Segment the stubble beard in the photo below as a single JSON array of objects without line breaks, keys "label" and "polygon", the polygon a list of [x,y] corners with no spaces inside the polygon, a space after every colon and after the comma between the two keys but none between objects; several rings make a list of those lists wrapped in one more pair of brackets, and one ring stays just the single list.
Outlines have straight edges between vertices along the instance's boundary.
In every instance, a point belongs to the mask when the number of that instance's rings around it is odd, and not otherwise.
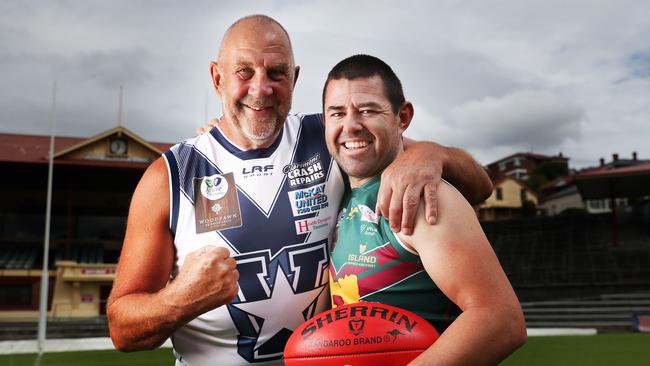
[{"label": "stubble beard", "polygon": [[[273,107],[274,114],[266,118],[250,119],[245,115],[247,106],[235,101],[235,105],[230,106],[230,119],[235,126],[246,138],[259,144],[266,142],[275,138],[282,127],[287,117],[292,100],[288,100],[289,106],[285,112],[276,107]],[[262,103],[252,103],[248,105],[265,105]]]},{"label": "stubble beard", "polygon": [[383,157],[379,158],[376,152],[372,156],[365,159],[357,159],[345,156],[339,152],[334,158],[343,171],[349,176],[359,180],[373,177],[379,174],[389,165],[393,162],[401,150],[395,149],[394,150],[387,152]]}]

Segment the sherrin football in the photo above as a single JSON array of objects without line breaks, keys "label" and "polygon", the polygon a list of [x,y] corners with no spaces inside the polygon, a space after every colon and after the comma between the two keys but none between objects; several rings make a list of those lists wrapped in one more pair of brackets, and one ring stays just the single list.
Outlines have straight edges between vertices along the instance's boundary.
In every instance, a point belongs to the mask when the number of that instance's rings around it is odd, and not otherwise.
[{"label": "sherrin football", "polygon": [[362,302],[340,306],[319,314],[299,326],[290,337],[284,351],[285,366],[300,366],[307,365],[314,366],[327,365],[376,366],[387,365],[394,366],[407,364],[430,346],[440,335],[428,321],[413,313],[393,306],[371,302]]}]

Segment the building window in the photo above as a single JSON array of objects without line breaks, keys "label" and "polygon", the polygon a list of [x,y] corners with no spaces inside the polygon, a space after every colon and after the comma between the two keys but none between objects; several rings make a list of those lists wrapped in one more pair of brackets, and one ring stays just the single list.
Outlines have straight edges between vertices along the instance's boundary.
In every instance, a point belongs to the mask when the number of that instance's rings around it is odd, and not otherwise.
[{"label": "building window", "polygon": [[507,172],[505,174],[518,180],[526,180],[528,177],[528,173],[525,169],[517,168],[519,169],[514,169]]},{"label": "building window", "polygon": [[503,200],[503,194],[502,189],[501,187],[497,187],[496,190],[496,199],[499,200]]},{"label": "building window", "polygon": [[515,158],[514,161],[514,166],[518,167],[519,166],[521,165],[520,162],[519,158]]}]

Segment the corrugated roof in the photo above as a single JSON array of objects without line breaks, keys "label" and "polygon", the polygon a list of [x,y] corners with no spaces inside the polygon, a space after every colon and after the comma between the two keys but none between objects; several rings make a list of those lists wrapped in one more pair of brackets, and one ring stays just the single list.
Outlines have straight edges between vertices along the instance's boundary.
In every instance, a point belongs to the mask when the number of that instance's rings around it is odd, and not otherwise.
[{"label": "corrugated roof", "polygon": [[576,177],[576,182],[581,194],[585,200],[592,199],[599,199],[617,197],[634,197],[650,195],[650,162],[637,165],[617,168],[605,167],[598,169],[580,172]]},{"label": "corrugated roof", "polygon": [[650,173],[650,163],[643,163],[643,164],[621,167],[617,168],[607,167],[599,169],[595,169],[579,173],[578,178],[602,177],[607,176],[615,177],[619,176],[641,174],[646,173]]}]

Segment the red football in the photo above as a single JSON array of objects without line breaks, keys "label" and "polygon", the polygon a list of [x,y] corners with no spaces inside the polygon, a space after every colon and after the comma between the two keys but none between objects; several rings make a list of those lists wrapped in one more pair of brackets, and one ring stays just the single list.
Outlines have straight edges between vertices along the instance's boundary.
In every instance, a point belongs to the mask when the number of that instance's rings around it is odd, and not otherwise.
[{"label": "red football", "polygon": [[392,306],[371,302],[362,302],[354,304],[344,305],[317,315],[299,326],[290,337],[284,351],[285,366],[317,365],[386,366],[405,365],[416,357],[437,340],[439,334],[429,322],[414,313]]}]

